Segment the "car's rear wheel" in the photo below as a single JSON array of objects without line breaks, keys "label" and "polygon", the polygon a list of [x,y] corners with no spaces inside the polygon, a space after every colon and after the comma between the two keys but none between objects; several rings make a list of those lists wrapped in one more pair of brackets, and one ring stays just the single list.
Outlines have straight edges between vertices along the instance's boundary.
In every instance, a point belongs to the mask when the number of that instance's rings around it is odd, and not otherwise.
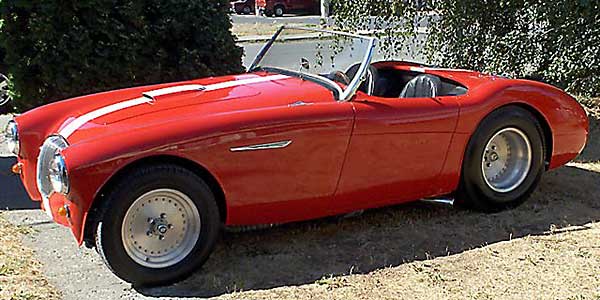
[{"label": "car's rear wheel", "polygon": [[186,277],[206,261],[214,246],[220,227],[220,218],[214,197],[209,188],[200,177],[186,169],[171,165],[157,165],[139,168],[126,176],[107,193],[104,211],[96,230],[96,248],[109,268],[120,278],[137,285],[154,285],[171,283]]},{"label": "car's rear wheel", "polygon": [[242,10],[243,14],[250,14],[252,13],[252,9],[249,5],[245,5]]},{"label": "car's rear wheel", "polygon": [[495,212],[503,209],[515,207],[525,201],[535,189],[544,171],[544,165],[545,143],[541,126],[535,116],[525,109],[517,106],[507,106],[493,112],[483,120],[469,142],[464,159],[460,186],[457,195],[457,202],[467,207],[486,212]]}]

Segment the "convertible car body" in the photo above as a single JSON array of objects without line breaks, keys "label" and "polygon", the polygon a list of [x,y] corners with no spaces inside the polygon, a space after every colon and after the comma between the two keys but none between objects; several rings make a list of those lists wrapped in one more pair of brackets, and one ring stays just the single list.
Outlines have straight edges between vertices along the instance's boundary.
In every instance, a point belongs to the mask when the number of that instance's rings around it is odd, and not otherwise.
[{"label": "convertible car body", "polygon": [[[53,103],[22,114],[9,124],[7,133],[19,162],[12,169],[19,174],[31,198],[55,221],[70,228],[78,242],[96,246],[116,274],[130,282],[153,284],[170,282],[186,276],[207,258],[221,226],[282,223],[317,218],[444,195],[475,209],[494,211],[519,204],[532,192],[543,172],[560,166],[576,157],[586,144],[588,125],[586,113],[571,96],[552,86],[533,81],[509,79],[471,71],[434,68],[401,61],[371,62],[376,40],[352,35],[317,31],[327,50],[330,36],[350,39],[352,56],[343,68],[329,62],[314,62],[320,55],[292,58],[299,68],[277,66],[276,49],[284,53],[294,42],[279,41],[286,29],[281,29],[265,47],[248,73],[112,91]],[[327,65],[335,66],[332,72],[322,73]]]}]

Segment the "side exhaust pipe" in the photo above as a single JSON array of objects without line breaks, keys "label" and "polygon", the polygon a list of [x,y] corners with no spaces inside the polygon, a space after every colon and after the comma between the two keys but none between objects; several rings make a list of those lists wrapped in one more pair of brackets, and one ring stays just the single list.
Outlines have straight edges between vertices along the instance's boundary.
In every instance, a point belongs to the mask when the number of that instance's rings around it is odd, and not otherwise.
[{"label": "side exhaust pipe", "polygon": [[431,198],[429,199],[422,199],[421,201],[423,202],[439,204],[448,205],[453,206],[455,200],[452,198]]}]

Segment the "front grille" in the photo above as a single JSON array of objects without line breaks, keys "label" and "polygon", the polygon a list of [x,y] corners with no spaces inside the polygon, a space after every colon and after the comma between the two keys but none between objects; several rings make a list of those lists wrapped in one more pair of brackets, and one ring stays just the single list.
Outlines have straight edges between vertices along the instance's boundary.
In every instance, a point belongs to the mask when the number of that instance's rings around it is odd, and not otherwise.
[{"label": "front grille", "polygon": [[68,146],[68,144],[65,139],[60,136],[49,136],[44,143],[41,148],[40,153],[38,157],[37,164],[37,186],[40,193],[44,199],[48,199],[53,191],[49,176],[50,165],[55,155]]}]

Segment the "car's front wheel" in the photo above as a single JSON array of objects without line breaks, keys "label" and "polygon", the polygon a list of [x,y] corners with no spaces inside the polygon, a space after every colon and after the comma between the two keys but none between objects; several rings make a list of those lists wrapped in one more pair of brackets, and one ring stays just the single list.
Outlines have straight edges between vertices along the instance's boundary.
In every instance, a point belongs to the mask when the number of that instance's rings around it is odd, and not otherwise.
[{"label": "car's front wheel", "polygon": [[525,109],[517,106],[507,106],[493,112],[483,120],[469,141],[464,159],[460,186],[457,195],[458,203],[474,209],[486,212],[494,212],[507,208],[515,207],[525,201],[535,189],[544,171],[545,142],[542,128],[535,116]]},{"label": "car's front wheel", "polygon": [[117,276],[136,285],[154,285],[171,283],[186,277],[206,261],[214,246],[220,227],[220,218],[214,197],[209,188],[200,177],[186,169],[171,165],[158,165],[140,168],[127,175],[106,194],[106,205],[96,231],[96,246],[104,261]]}]

